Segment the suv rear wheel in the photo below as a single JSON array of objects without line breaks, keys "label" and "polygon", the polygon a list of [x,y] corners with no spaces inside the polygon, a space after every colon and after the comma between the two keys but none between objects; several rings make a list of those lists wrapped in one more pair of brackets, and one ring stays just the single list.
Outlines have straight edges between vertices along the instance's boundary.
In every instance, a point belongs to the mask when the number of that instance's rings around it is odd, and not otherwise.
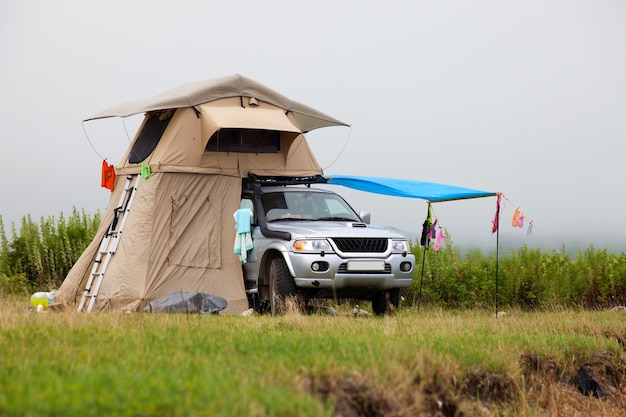
[{"label": "suv rear wheel", "polygon": [[294,280],[290,273],[285,261],[282,257],[279,257],[272,259],[269,269],[269,297],[271,311],[272,315],[283,314],[286,310],[286,302],[291,299],[295,300],[299,309],[300,307],[300,303],[297,297],[297,288]]}]

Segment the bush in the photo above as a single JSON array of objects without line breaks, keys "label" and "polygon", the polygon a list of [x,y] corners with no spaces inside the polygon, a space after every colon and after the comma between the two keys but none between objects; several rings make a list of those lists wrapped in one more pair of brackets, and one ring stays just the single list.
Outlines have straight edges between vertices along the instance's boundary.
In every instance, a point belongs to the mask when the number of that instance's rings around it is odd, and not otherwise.
[{"label": "bush", "polygon": [[[484,255],[480,250],[472,249],[467,251],[463,257],[450,241],[437,251],[427,250],[415,245],[412,250],[417,259],[413,285],[403,292],[407,303],[415,305],[419,303],[449,308],[493,307],[497,297],[498,305],[509,308],[534,309],[557,305],[567,307],[604,308],[626,304],[626,255],[610,253],[605,249],[597,250],[591,246],[586,251],[579,251],[572,260],[564,248],[547,252],[539,249],[531,249],[524,245],[516,250],[512,250],[505,256],[500,255],[497,266],[495,252]],[[422,277],[422,264],[424,268]]]},{"label": "bush", "polygon": [[99,212],[92,216],[87,215],[84,211],[74,209],[72,215],[66,220],[62,212],[57,221],[54,217],[41,218],[39,223],[34,222],[29,215],[23,217],[18,230],[15,224],[11,225],[11,240],[7,239],[1,216],[0,217],[0,275],[4,276],[3,281],[6,287],[18,290],[15,285],[21,288],[22,276],[27,280],[25,284],[29,291],[45,290],[58,288],[74,263],[92,240],[100,224],[101,218]]},{"label": "bush", "polygon": [[9,276],[0,273],[0,295],[17,295],[22,296],[31,294],[33,291],[25,274],[21,273],[20,274]]}]

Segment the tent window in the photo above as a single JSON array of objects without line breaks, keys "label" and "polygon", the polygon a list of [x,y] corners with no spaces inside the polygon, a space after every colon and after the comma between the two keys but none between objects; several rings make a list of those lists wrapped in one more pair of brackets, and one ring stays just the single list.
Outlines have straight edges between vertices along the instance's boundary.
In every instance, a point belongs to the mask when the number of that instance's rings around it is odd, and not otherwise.
[{"label": "tent window", "polygon": [[281,132],[277,131],[246,129],[231,129],[225,128],[219,130],[212,135],[207,144],[205,150],[215,152],[219,151],[224,152],[251,153],[278,153],[282,150],[280,146],[281,140]]},{"label": "tent window", "polygon": [[129,155],[129,163],[139,163],[143,161],[153,152],[167,127],[175,110],[166,110],[168,111],[152,112],[146,113],[146,120],[141,131],[138,136]]}]

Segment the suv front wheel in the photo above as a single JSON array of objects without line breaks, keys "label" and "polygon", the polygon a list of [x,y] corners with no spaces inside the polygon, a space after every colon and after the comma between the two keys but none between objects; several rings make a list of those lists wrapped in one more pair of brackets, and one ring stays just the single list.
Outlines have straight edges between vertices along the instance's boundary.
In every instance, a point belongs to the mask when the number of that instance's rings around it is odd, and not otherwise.
[{"label": "suv front wheel", "polygon": [[269,298],[271,311],[272,315],[282,314],[286,312],[287,308],[287,301],[292,299],[295,300],[299,307],[297,296],[297,288],[294,280],[290,273],[285,260],[281,257],[277,257],[273,259],[272,258],[269,269]]},{"label": "suv front wheel", "polygon": [[400,299],[400,288],[392,288],[392,289],[375,294],[372,298],[372,309],[375,315],[379,316],[393,313],[394,310],[398,308]]}]

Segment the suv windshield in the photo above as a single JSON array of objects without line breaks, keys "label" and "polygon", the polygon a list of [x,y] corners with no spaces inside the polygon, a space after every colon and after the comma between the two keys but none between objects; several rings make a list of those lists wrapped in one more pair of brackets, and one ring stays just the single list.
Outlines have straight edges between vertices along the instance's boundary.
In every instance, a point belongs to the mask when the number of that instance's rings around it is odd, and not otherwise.
[{"label": "suv windshield", "polygon": [[262,194],[261,198],[267,221],[274,221],[286,219],[291,220],[295,219],[310,220],[330,220],[360,222],[360,218],[344,200],[336,194],[315,192],[309,192],[304,190],[295,192],[275,192]]}]

